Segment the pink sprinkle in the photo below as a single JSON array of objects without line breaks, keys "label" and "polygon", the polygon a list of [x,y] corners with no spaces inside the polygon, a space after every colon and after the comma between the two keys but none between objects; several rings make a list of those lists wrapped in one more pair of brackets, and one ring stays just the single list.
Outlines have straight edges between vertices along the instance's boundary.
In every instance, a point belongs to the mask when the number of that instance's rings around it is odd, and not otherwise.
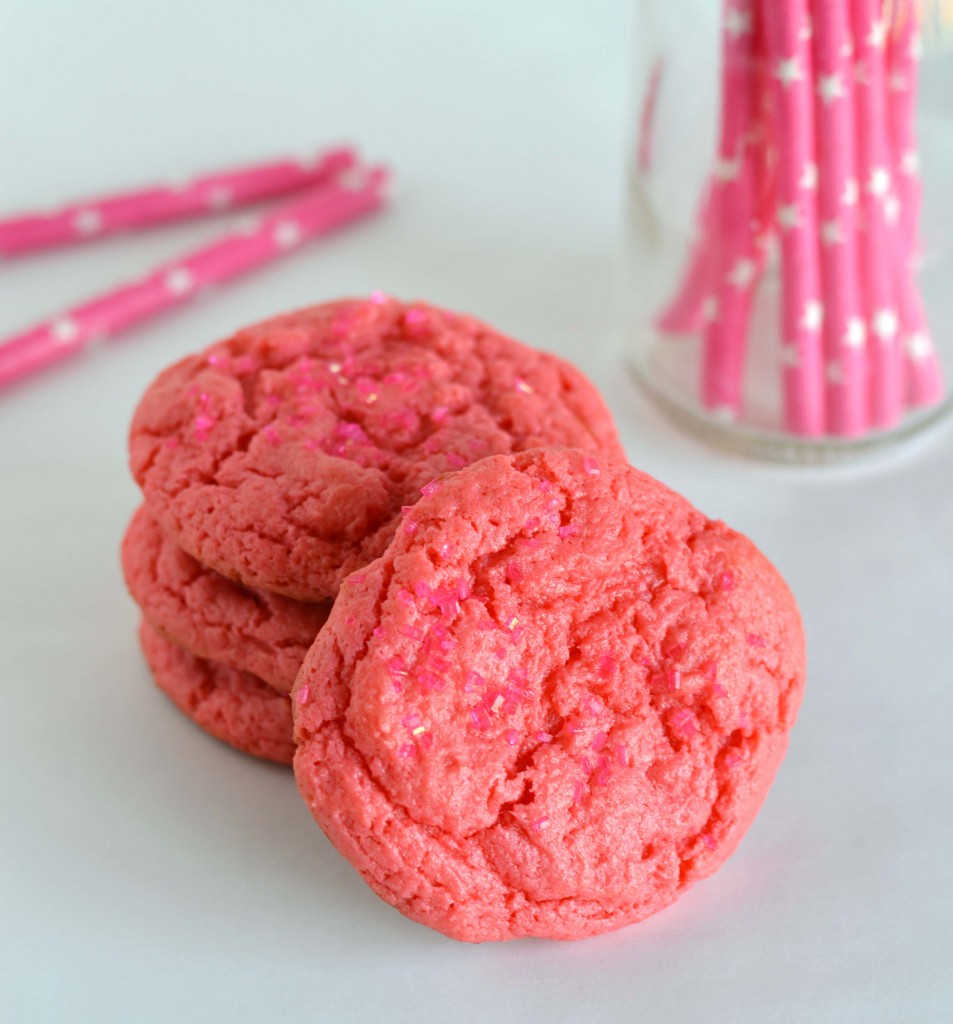
[{"label": "pink sprinkle", "polygon": [[573,524],[569,524],[564,526],[560,526],[558,529],[558,536],[562,539],[574,536],[578,533],[578,528]]},{"label": "pink sprinkle", "polygon": [[530,394],[534,393],[534,389],[521,377],[515,377],[515,389],[525,394]]},{"label": "pink sprinkle", "polygon": [[414,604],[413,595],[408,590],[401,588],[397,593],[397,599],[403,604],[409,606]]},{"label": "pink sprinkle", "polygon": [[[493,714],[497,714],[504,708],[505,702],[505,696],[501,693],[497,693],[493,698],[492,702],[489,705],[489,709]],[[490,698],[490,695],[487,696],[487,702]]]},{"label": "pink sprinkle", "polygon": [[392,676],[405,677],[408,670],[405,662],[401,657],[395,656],[388,661],[386,666],[389,672]]},{"label": "pink sprinkle", "polygon": [[687,709],[683,709],[671,715],[671,721],[674,727],[685,736],[692,736],[696,731],[696,727],[694,717],[691,711]]},{"label": "pink sprinkle", "polygon": [[596,475],[600,473],[600,466],[597,460],[589,456],[583,457],[583,468],[586,473],[592,475]]},{"label": "pink sprinkle", "polygon": [[491,723],[485,707],[478,706],[470,710],[470,714],[471,720],[475,728],[482,730],[488,729]]},{"label": "pink sprinkle", "polygon": [[448,463],[452,466],[459,469],[467,465],[466,459],[454,452],[448,452],[445,456]]},{"label": "pink sprinkle", "polygon": [[427,321],[427,314],[424,310],[416,308],[412,308],[407,310],[404,316],[405,323],[411,326],[419,326],[423,324]]},{"label": "pink sprinkle", "polygon": [[750,718],[746,715],[740,715],[738,719],[738,723],[739,727],[746,731],[750,729]]},{"label": "pink sprinkle", "polygon": [[541,537],[532,537],[522,542],[528,548],[533,549],[537,549],[543,545],[543,541]]},{"label": "pink sprinkle", "polygon": [[613,749],[617,763],[621,766],[626,767],[629,765],[629,753],[628,748],[622,743],[614,745]]},{"label": "pink sprinkle", "polygon": [[422,720],[419,713],[415,712],[405,716],[402,720],[402,724],[409,729],[413,729],[421,725]]},{"label": "pink sprinkle", "polygon": [[676,691],[680,689],[681,685],[681,674],[679,670],[675,669],[668,669],[663,673],[665,682],[668,689],[672,691]]},{"label": "pink sprinkle", "polygon": [[444,541],[438,548],[438,552],[443,559],[448,559],[452,554],[454,549],[452,545]]},{"label": "pink sprinkle", "polygon": [[432,734],[428,732],[425,732],[417,736],[417,742],[421,749],[429,749],[433,743],[433,738]]},{"label": "pink sprinkle", "polygon": [[227,356],[213,353],[207,357],[207,363],[212,366],[224,365],[227,361]]},{"label": "pink sprinkle", "polygon": [[537,742],[543,744],[552,742],[553,737],[549,732],[540,731],[535,734],[535,738]]},{"label": "pink sprinkle", "polygon": [[509,670],[508,675],[508,679],[512,682],[518,684],[526,683],[528,676],[525,667],[522,665],[516,665]]},{"label": "pink sprinkle", "polygon": [[282,441],[279,433],[273,425],[270,424],[262,429],[262,436],[272,444],[278,444]]},{"label": "pink sprinkle", "polygon": [[174,450],[178,448],[180,444],[179,439],[172,437],[165,441],[164,445],[165,449]]},{"label": "pink sprinkle", "polygon": [[439,490],[440,485],[436,480],[432,480],[421,488],[421,494],[426,497],[432,496],[434,494]]},{"label": "pink sprinkle", "polygon": [[413,505],[405,505],[401,506],[400,513],[402,517],[406,517],[410,513],[414,507]]},{"label": "pink sprinkle", "polygon": [[528,518],[524,525],[524,529],[528,530],[532,530],[536,528],[540,525],[541,520],[536,516]]},{"label": "pink sprinkle", "polygon": [[305,684],[298,692],[296,696],[297,705],[302,706],[310,699],[311,691],[309,686]]},{"label": "pink sprinkle", "polygon": [[707,833],[702,836],[702,840],[704,844],[709,850],[713,850],[717,848],[717,844],[713,837]]},{"label": "pink sprinkle", "polygon": [[616,661],[610,654],[603,654],[600,658],[597,664],[597,671],[600,676],[606,678],[614,674],[618,666]]},{"label": "pink sprinkle", "polygon": [[457,582],[456,587],[456,593],[459,600],[464,601],[468,600],[471,596],[472,592],[468,581],[461,577]]},{"label": "pink sprinkle", "polygon": [[594,696],[590,695],[586,701],[586,708],[590,715],[596,716],[600,714],[602,710],[602,704]]},{"label": "pink sprinkle", "polygon": [[511,729],[506,732],[505,737],[507,743],[512,746],[515,746],[519,743],[520,735],[518,731],[514,729]]},{"label": "pink sprinkle", "polygon": [[417,747],[412,743],[404,743],[398,750],[398,756],[405,758],[409,758],[415,756],[417,753]]},{"label": "pink sprinkle", "polygon": [[253,372],[257,369],[254,360],[249,356],[243,356],[236,360],[234,367],[239,374],[248,374]]},{"label": "pink sprinkle", "polygon": [[505,574],[508,581],[512,583],[519,583],[524,577],[523,569],[518,562],[512,561],[506,564]]},{"label": "pink sprinkle", "polygon": [[596,785],[602,786],[608,783],[610,776],[610,763],[607,757],[600,757],[597,762],[597,770],[593,776],[593,780]]},{"label": "pink sprinkle", "polygon": [[720,582],[721,589],[724,591],[730,591],[734,589],[735,581],[734,573],[727,571],[722,574]]},{"label": "pink sprinkle", "polygon": [[737,752],[730,752],[725,755],[724,760],[725,765],[730,768],[741,762],[742,758]]},{"label": "pink sprinkle", "polygon": [[717,678],[717,662],[708,662],[704,670],[705,677],[709,682],[714,683]]},{"label": "pink sprinkle", "polygon": [[720,697],[726,697],[728,694],[726,689],[722,685],[715,683],[712,689],[715,696]]},{"label": "pink sprinkle", "polygon": [[574,735],[580,731],[582,727],[581,723],[575,719],[569,719],[564,724],[565,731],[570,735]]},{"label": "pink sprinkle", "polygon": [[538,482],[538,486],[539,490],[543,493],[548,493],[552,488],[552,482],[546,479],[543,479]]},{"label": "pink sprinkle", "polygon": [[215,419],[205,414],[199,414],[195,419],[195,430],[200,440],[204,440],[207,433],[216,423]]},{"label": "pink sprinkle", "polygon": [[422,690],[426,693],[443,690],[445,686],[445,680],[428,669],[421,669],[417,671],[415,678]]},{"label": "pink sprinkle", "polygon": [[583,800],[585,793],[585,789],[583,781],[579,780],[575,783],[573,795],[573,804],[580,804]]},{"label": "pink sprinkle", "polygon": [[400,632],[404,636],[417,641],[423,640],[423,634],[421,630],[412,626],[406,626],[401,628]]},{"label": "pink sprinkle", "polygon": [[447,419],[449,415],[449,409],[444,406],[437,406],[431,411],[430,416],[431,420],[436,423],[440,423]]},{"label": "pink sprinkle", "polygon": [[501,646],[497,646],[494,651],[494,655],[497,659],[502,660],[506,657],[506,650]]},{"label": "pink sprinkle", "polygon": [[604,747],[608,737],[605,732],[600,731],[594,735],[591,743],[591,747],[594,751],[598,752]]},{"label": "pink sprinkle", "polygon": [[423,581],[418,581],[414,586],[414,594],[421,599],[429,599],[431,592],[427,583]]},{"label": "pink sprinkle", "polygon": [[386,634],[386,630],[383,626],[379,625],[374,627],[371,634],[374,639],[379,639],[383,638]]},{"label": "pink sprinkle", "polygon": [[420,524],[414,520],[408,520],[403,525],[403,533],[409,536],[415,534]]},{"label": "pink sprinkle", "polygon": [[767,646],[766,642],[762,636],[748,633],[746,636],[747,643],[751,646],[758,648],[763,648]]},{"label": "pink sprinkle", "polygon": [[665,657],[670,658],[675,658],[684,651],[684,645],[677,642],[668,642],[662,646],[662,652]]},{"label": "pink sprinkle", "polygon": [[472,692],[476,690],[486,687],[486,680],[478,673],[474,671],[469,671],[465,677],[464,692]]},{"label": "pink sprinkle", "polygon": [[373,305],[384,305],[389,301],[388,296],[382,291],[376,290],[370,293],[369,300]]},{"label": "pink sprinkle", "polygon": [[548,825],[549,820],[546,815],[535,820],[531,825],[532,830],[536,832],[540,831]]}]

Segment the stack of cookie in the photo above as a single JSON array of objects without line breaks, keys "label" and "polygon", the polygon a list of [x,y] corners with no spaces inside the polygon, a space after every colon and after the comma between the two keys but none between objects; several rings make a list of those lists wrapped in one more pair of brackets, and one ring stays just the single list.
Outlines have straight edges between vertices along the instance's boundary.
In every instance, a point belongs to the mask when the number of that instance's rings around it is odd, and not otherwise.
[{"label": "stack of cookie", "polygon": [[419,304],[405,305],[376,294],[371,300],[338,302],[283,316],[246,330],[168,369],[148,389],[137,410],[130,436],[131,467],[146,499],[128,528],[121,552],[127,585],[143,613],[140,640],[157,684],[187,715],[215,736],[249,753],[290,764],[294,753],[289,692],[305,654],[325,620],[344,577],[381,554],[394,533],[403,508],[412,505],[436,478],[489,455],[527,450],[542,444],[621,452],[612,419],[595,389],[575,368],[550,355],[530,349],[469,318]]},{"label": "stack of cookie", "polygon": [[129,587],[143,610],[142,644],[157,683],[199,725],[242,750],[293,764],[299,789],[324,832],[378,894],[408,916],[462,940],[587,936],[641,920],[723,864],[749,826],[782,759],[804,684],[804,643],[798,610],[782,578],[751,543],[626,463],[610,416],[596,390],[571,365],[512,341],[469,317],[377,296],[304,310],[248,329],[168,369],[147,390],[131,426],[131,466],[146,499],[127,532],[122,554]]}]

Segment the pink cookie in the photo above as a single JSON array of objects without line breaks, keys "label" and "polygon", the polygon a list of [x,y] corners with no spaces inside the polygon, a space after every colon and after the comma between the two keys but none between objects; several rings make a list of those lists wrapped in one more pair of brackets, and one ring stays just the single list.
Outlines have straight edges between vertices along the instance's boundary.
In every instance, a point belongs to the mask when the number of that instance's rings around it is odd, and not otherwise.
[{"label": "pink cookie", "polygon": [[279,693],[256,677],[195,656],[169,641],[143,619],[140,628],[140,642],[157,686],[193,721],[215,737],[249,754],[284,764],[291,764],[294,751],[289,697]]},{"label": "pink cookie", "polygon": [[134,515],[122,544],[122,564],[128,588],[150,623],[172,641],[199,657],[217,661],[236,670],[256,675],[278,690],[288,693],[306,652],[329,615],[330,603],[301,603],[282,596],[243,587],[198,563],[166,537],[144,505]]},{"label": "pink cookie", "polygon": [[392,537],[403,505],[412,504],[431,480],[486,456],[551,444],[621,452],[612,419],[596,390],[575,368],[553,356],[521,345],[475,320],[420,304],[381,300],[337,302],[282,316],[249,328],[165,370],[147,390],[134,417],[130,438],[131,469],[162,529],[193,557],[235,581],[305,600],[333,598],[344,576],[380,555]]},{"label": "pink cookie", "polygon": [[728,858],[756,814],[785,751],[804,684],[804,641],[797,607],[781,576],[746,538],[707,518],[657,481],[623,464],[579,451],[539,450],[487,459],[447,479],[412,509],[383,557],[347,580],[295,683],[296,776],[305,800],[330,839],[377,893],[408,916],[461,940],[478,941],[533,936],[576,939],[636,922],[664,907]]}]

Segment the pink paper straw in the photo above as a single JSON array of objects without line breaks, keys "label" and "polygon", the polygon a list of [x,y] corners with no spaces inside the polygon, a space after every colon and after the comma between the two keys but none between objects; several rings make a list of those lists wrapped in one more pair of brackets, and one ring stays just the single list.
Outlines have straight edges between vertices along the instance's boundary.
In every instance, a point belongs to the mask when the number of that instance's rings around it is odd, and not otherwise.
[{"label": "pink paper straw", "polygon": [[379,208],[383,204],[386,173],[382,168],[355,169],[262,218],[249,231],[233,233],[221,240],[159,268],[142,281],[122,287],[72,309],[46,323],[11,338],[0,346],[0,388],[60,361],[105,338],[118,336],[133,326],[184,303],[209,286],[221,284],[271,262],[304,244]]},{"label": "pink paper straw", "polygon": [[818,239],[823,297],[823,338],[826,368],[827,432],[843,436],[860,436],[869,430],[867,403],[867,330],[860,290],[861,279],[857,235],[858,184],[855,148],[856,128],[853,95],[853,48],[847,0],[812,0],[815,126],[818,157],[817,180]]},{"label": "pink paper straw", "polygon": [[28,214],[0,221],[0,257],[9,258],[48,248],[58,247],[105,237],[134,228],[141,228],[204,215],[208,212],[236,208],[285,193],[317,186],[355,163],[353,150],[339,147],[308,160],[278,160],[241,169],[222,171],[196,178],[181,186],[157,186],[70,204],[53,212]]},{"label": "pink paper straw", "polygon": [[856,93],[858,165],[864,229],[861,251],[864,288],[868,314],[870,365],[870,419],[873,427],[890,428],[902,419],[904,411],[904,385],[897,286],[894,277],[894,261],[891,249],[896,237],[888,213],[894,195],[891,157],[887,137],[886,79],[883,41],[877,39],[881,23],[881,0],[849,0],[858,59]]},{"label": "pink paper straw", "polygon": [[908,254],[898,240],[893,249],[895,278],[898,284],[899,314],[903,332],[902,337],[906,402],[913,407],[923,407],[937,403],[944,397],[945,391],[942,372]]},{"label": "pink paper straw", "polygon": [[656,322],[661,331],[672,334],[696,334],[704,328],[706,310],[705,303],[711,292],[711,284],[715,271],[714,265],[717,247],[713,236],[718,224],[717,210],[719,197],[719,186],[714,180],[709,186],[699,214],[696,236],[692,244],[687,272],[683,276],[677,293],[659,315]]},{"label": "pink paper straw", "polygon": [[819,317],[810,311],[820,309],[821,288],[817,238],[817,217],[813,191],[805,189],[805,170],[814,166],[813,70],[807,27],[809,23],[807,0],[790,0],[783,4],[773,0],[762,0],[762,12],[774,86],[776,143],[778,155],[776,224],[780,234],[782,261],[782,330],[784,347],[782,354],[785,427],[789,432],[802,436],[819,436],[825,432],[824,368]]},{"label": "pink paper straw", "polygon": [[[894,0],[887,42],[888,86],[888,105],[893,168],[900,206],[900,219],[904,244],[912,257],[916,252],[922,188],[916,126],[916,109],[919,77],[918,72],[919,21],[916,6],[912,0]],[[878,41],[886,30],[881,24],[878,28]]]},{"label": "pink paper straw", "polygon": [[722,116],[719,161],[720,197],[717,201],[717,220],[710,235],[718,250],[716,265],[718,272],[717,293],[712,300],[702,355],[702,397],[704,405],[721,417],[735,418],[741,413],[745,351],[753,290],[759,278],[764,258],[754,222],[757,214],[757,191],[756,154],[748,136],[756,126],[756,85],[757,79],[755,33],[751,10],[727,0],[724,23],[724,63],[722,71]]}]

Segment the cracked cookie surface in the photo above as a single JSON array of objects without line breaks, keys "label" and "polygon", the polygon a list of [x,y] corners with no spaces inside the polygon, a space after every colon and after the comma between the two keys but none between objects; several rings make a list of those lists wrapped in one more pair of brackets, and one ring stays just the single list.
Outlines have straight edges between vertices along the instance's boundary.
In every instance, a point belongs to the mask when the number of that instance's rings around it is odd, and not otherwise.
[{"label": "cracked cookie surface", "polygon": [[168,638],[198,657],[216,661],[242,672],[252,673],[283,693],[289,691],[306,652],[326,620],[331,603],[304,603],[276,594],[246,588],[203,566],[167,538],[144,505],[132,517],[122,544],[122,564],[127,586],[148,621]]},{"label": "cracked cookie surface", "polygon": [[409,305],[378,297],[380,301],[348,300],[302,310],[249,328],[167,369],[148,388],[135,413],[130,434],[130,464],[148,506],[166,533],[193,557],[231,579],[305,601],[334,597],[343,577],[380,555],[393,535],[402,506],[414,503],[430,480],[490,455],[559,444],[622,454],[612,419],[596,389],[571,364],[512,340],[473,319],[417,303]]},{"label": "cracked cookie surface", "polygon": [[378,894],[408,916],[461,940],[478,941],[530,936],[581,938],[638,921],[667,905],[726,860],[753,819],[783,756],[804,685],[804,641],[797,605],[779,574],[746,538],[705,516],[657,481],[617,461],[575,450],[538,450],[490,458],[441,481],[407,513],[384,556],[348,578],[295,683],[296,778],[313,814],[331,840]]},{"label": "cracked cookie surface", "polygon": [[290,764],[294,753],[289,696],[280,693],[253,675],[240,672],[209,660],[198,658],[171,642],[143,619],[139,634],[142,649],[156,684],[184,714],[216,738],[251,755],[284,764]]}]

